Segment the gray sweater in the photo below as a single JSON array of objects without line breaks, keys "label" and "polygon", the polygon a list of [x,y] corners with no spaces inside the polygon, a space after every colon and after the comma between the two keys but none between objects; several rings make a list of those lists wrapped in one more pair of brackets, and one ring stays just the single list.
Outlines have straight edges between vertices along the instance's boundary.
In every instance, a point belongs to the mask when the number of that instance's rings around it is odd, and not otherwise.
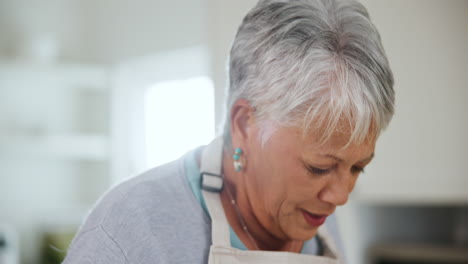
[{"label": "gray sweater", "polygon": [[[209,250],[211,243],[211,221],[192,192],[185,176],[184,157],[180,159],[149,171],[120,184],[107,193],[97,204],[81,227],[69,248],[64,264],[87,263],[109,264],[132,263],[189,263],[196,264],[207,263]],[[334,219],[327,219],[327,227],[333,236],[337,239],[337,230]]]}]

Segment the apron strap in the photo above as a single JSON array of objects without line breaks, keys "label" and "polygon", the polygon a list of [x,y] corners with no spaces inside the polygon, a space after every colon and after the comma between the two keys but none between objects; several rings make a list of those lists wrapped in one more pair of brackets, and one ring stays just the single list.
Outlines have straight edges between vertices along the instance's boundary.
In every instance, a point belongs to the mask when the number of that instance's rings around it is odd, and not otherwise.
[{"label": "apron strap", "polygon": [[223,148],[223,141],[221,137],[218,137],[205,147],[202,154],[201,167],[201,180],[202,194],[205,200],[212,222],[212,245],[230,247],[230,239],[229,226],[221,201],[219,193],[223,188],[223,178],[221,166],[222,166]]},{"label": "apron strap", "polygon": [[327,229],[326,225],[322,225],[318,230],[317,235],[323,247],[323,256],[329,257],[335,259],[341,259],[341,256],[332,238]]}]

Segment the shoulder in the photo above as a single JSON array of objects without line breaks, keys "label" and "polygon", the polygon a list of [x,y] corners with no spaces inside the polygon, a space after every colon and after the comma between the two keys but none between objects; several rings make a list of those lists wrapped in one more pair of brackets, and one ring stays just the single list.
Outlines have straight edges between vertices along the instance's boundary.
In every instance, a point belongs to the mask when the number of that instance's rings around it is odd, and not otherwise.
[{"label": "shoulder", "polygon": [[[88,229],[92,229],[100,225],[113,229],[115,224],[121,222],[131,222],[135,216],[140,217],[140,221],[152,216],[152,214],[158,215],[160,211],[165,209],[170,201],[170,197],[174,195],[183,196],[187,196],[183,173],[182,159],[180,159],[152,169],[130,179],[120,183],[113,187],[105,194],[100,199],[87,217],[86,221],[80,229],[85,232]],[[141,218],[144,214],[145,218]]]},{"label": "shoulder", "polygon": [[[141,256],[151,257],[147,262],[158,260],[163,263],[166,256],[171,256],[171,247],[180,246],[194,247],[186,237],[197,236],[191,241],[207,242],[209,231],[208,218],[190,190],[184,174],[183,157],[181,159],[153,169],[113,187],[108,193],[104,195],[91,212],[73,241],[69,251],[70,257],[77,252],[86,253],[80,244],[99,243],[98,247],[103,247],[114,256],[122,255],[124,259],[138,259],[142,261]],[[98,263],[115,263],[111,261]],[[205,243],[199,243],[198,248]]]}]

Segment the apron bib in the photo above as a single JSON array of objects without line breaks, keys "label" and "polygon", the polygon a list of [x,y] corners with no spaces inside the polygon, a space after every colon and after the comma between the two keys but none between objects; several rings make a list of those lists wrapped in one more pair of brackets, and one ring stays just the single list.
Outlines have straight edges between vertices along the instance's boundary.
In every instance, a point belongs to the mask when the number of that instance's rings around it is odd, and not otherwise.
[{"label": "apron bib", "polygon": [[223,149],[223,143],[222,138],[216,138],[203,150],[201,162],[201,176],[202,194],[204,198],[211,217],[212,225],[212,243],[209,254],[208,264],[240,264],[244,263],[265,264],[289,263],[296,264],[340,264],[338,251],[331,237],[328,233],[324,226],[319,227],[317,235],[323,247],[324,256],[317,256],[288,252],[253,250],[241,250],[231,247],[230,240],[229,226],[221,201],[219,193],[223,187],[223,180],[221,172]]}]

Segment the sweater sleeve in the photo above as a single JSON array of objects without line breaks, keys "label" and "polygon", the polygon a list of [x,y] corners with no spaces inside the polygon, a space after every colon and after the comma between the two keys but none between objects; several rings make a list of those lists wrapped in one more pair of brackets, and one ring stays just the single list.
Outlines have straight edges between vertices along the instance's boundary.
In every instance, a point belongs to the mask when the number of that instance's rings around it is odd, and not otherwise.
[{"label": "sweater sleeve", "polygon": [[102,226],[95,227],[82,233],[77,237],[73,241],[62,264],[124,264],[129,263],[122,249]]}]

